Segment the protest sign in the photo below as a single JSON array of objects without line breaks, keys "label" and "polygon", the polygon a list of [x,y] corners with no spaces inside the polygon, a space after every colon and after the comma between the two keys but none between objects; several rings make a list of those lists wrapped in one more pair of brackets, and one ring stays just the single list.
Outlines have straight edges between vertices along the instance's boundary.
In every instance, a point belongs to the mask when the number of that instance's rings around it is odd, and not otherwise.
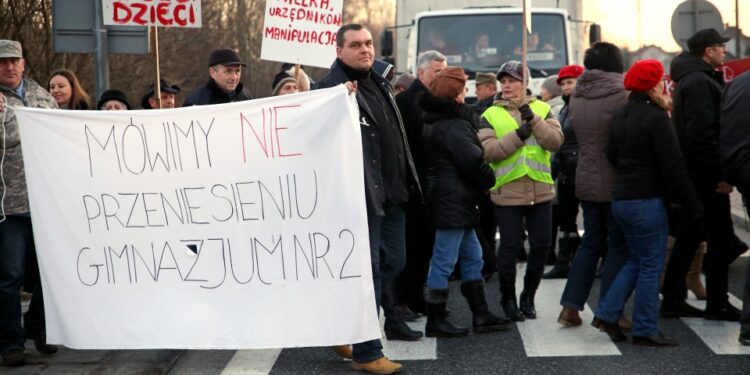
[{"label": "protest sign", "polygon": [[266,5],[261,54],[261,59],[306,65],[325,68],[329,68],[336,58],[335,48],[336,38],[336,33],[342,24],[343,0],[267,0]]},{"label": "protest sign", "polygon": [[44,290],[47,342],[82,349],[188,348],[238,349],[336,345],[363,341],[380,337],[372,282],[360,134],[356,110],[342,85],[331,89],[230,104],[149,111],[66,111],[17,108],[36,246]]},{"label": "protest sign", "polygon": [[183,27],[198,28],[202,27],[201,12],[201,0],[195,0],[96,0],[102,1],[103,19],[105,25],[155,26],[162,27]]}]

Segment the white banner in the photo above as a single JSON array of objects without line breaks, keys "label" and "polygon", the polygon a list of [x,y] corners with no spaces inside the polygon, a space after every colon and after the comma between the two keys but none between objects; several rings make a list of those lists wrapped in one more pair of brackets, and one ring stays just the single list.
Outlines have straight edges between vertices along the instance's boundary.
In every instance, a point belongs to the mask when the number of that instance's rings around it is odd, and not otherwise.
[{"label": "white banner", "polygon": [[103,21],[105,25],[140,26],[179,27],[198,28],[202,27],[201,0],[161,0],[157,1],[151,0],[94,0],[102,1]]},{"label": "white banner", "polygon": [[342,26],[343,0],[267,0],[265,14],[261,55],[261,59],[273,61],[292,63],[325,68],[329,68],[336,58],[336,32]]},{"label": "white banner", "polygon": [[356,110],[342,85],[331,89],[229,104],[164,110],[112,111],[72,111],[17,108],[36,244],[43,281],[48,342],[81,349],[183,348],[188,349],[240,349],[335,345],[360,342],[380,337],[371,274],[360,133]]}]

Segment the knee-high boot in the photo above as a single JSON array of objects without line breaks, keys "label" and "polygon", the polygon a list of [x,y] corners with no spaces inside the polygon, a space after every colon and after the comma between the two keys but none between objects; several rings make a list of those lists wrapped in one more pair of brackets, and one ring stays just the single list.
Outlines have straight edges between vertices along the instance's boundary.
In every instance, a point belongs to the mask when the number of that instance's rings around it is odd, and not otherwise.
[{"label": "knee-high boot", "polygon": [[580,238],[577,233],[565,232],[558,242],[558,252],[557,261],[552,269],[543,275],[543,279],[560,279],[567,278],[574,252],[575,252],[580,244]]},{"label": "knee-high boot", "polygon": [[468,335],[468,329],[461,327],[455,325],[446,320],[446,307],[449,293],[449,289],[433,289],[425,287],[423,293],[426,305],[427,321],[425,329],[425,333],[427,337],[460,337]]},{"label": "knee-high boot", "polygon": [[500,280],[501,305],[506,316],[511,320],[519,322],[526,319],[519,309],[518,306],[515,293],[515,275],[501,275]]},{"label": "knee-high boot", "polygon": [[536,290],[537,290],[541,280],[541,274],[534,272],[527,271],[524,280],[524,289],[520,296],[520,310],[527,319],[536,319],[536,313],[534,301]]},{"label": "knee-high boot", "polygon": [[702,282],[700,277],[703,260],[706,249],[706,243],[702,242],[696,251],[692,262],[686,276],[686,287],[695,294],[698,300],[705,300],[707,296],[706,290]]},{"label": "knee-high boot", "polygon": [[485,284],[483,280],[472,281],[464,282],[461,286],[462,295],[466,298],[473,315],[472,322],[474,332],[478,333],[482,333],[502,330],[508,327],[510,320],[506,318],[501,318],[493,314],[488,307],[485,296]]}]

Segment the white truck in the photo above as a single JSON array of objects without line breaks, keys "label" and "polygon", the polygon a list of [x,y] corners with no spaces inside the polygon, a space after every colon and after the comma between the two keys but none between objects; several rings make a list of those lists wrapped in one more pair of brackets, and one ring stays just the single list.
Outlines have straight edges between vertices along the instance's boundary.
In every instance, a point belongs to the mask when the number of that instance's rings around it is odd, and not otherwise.
[{"label": "white truck", "polygon": [[[391,40],[391,49],[383,48],[383,55],[390,55],[395,52],[395,64],[397,71],[415,74],[418,53],[428,50],[436,50],[446,55],[449,65],[462,66],[470,78],[467,97],[470,102],[474,96],[473,76],[478,72],[494,72],[505,62],[511,60],[521,60],[522,26],[522,9],[519,1],[449,1],[433,0],[421,1],[397,1],[397,23],[395,30],[395,51],[393,51],[393,34],[386,31],[381,37],[383,45],[388,44],[387,38]],[[581,0],[532,0],[531,16],[532,30],[527,42],[527,59],[532,75],[530,87],[535,94],[539,94],[539,88],[545,77],[556,74],[562,66],[574,63],[581,63],[588,39],[583,33],[592,23],[580,21],[582,17]],[[466,8],[453,10],[458,5]],[[538,6],[553,6],[546,9]],[[595,34],[599,33],[597,26]]]}]

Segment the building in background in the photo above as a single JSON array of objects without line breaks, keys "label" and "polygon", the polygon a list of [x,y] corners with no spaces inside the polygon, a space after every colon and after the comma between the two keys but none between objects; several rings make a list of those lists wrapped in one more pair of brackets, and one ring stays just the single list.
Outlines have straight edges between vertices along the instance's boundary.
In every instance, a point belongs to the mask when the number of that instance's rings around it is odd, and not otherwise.
[{"label": "building in background", "polygon": [[669,69],[672,59],[680,53],[676,52],[668,52],[656,45],[649,45],[640,48],[634,51],[623,50],[625,60],[625,64],[627,67],[632,66],[635,61],[647,59],[655,59],[662,63],[666,74],[669,74]]}]

